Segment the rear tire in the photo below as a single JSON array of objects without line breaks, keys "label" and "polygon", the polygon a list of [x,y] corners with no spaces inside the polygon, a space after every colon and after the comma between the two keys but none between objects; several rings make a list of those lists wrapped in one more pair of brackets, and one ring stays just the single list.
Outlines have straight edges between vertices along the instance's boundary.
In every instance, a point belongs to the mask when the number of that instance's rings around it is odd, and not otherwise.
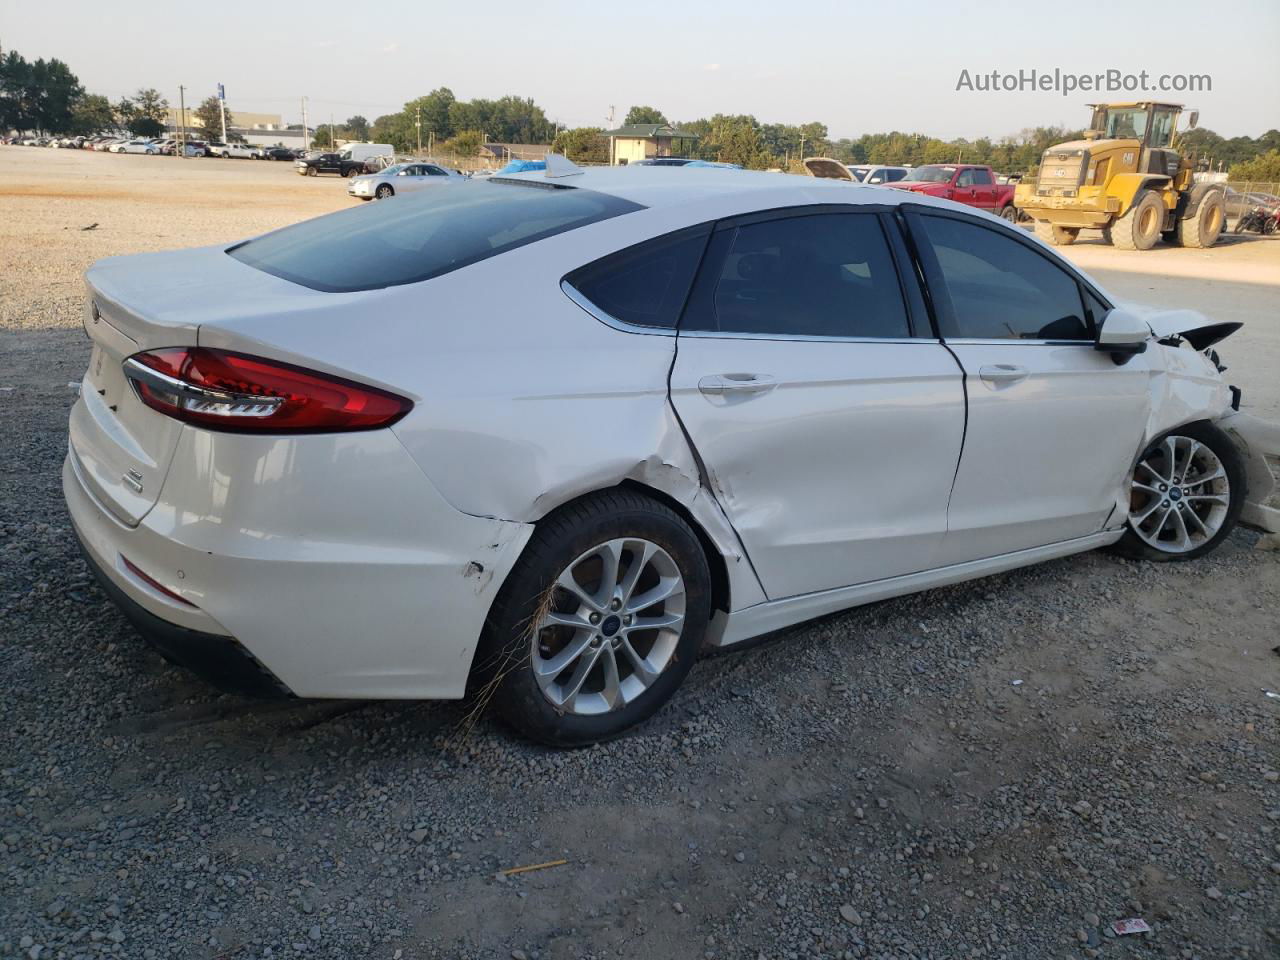
[{"label": "rear tire", "polygon": [[1158,193],[1151,190],[1140,190],[1126,213],[1114,221],[1111,230],[1113,244],[1117,249],[1134,250],[1148,250],[1154,246],[1162,231],[1164,215],[1164,206]]},{"label": "rear tire", "polygon": [[1080,228],[1058,226],[1044,221],[1036,221],[1035,230],[1037,237],[1052,245],[1059,246],[1073,245],[1079,234]]},{"label": "rear tire", "polygon": [[[697,536],[673,510],[634,491],[617,490],[598,494],[559,509],[541,521],[490,610],[476,659],[479,698],[490,698],[504,720],[525,737],[554,746],[581,746],[614,738],[649,718],[670,699],[693,665],[702,644],[710,614],[710,571]],[[637,597],[660,597],[648,605],[635,605]],[[659,627],[629,626],[650,620],[667,624]]]},{"label": "rear tire", "polygon": [[1219,428],[1206,421],[1176,428],[1152,442],[1138,460],[1131,478],[1130,516],[1124,536],[1115,546],[1116,551],[1131,558],[1162,562],[1191,560],[1209,553],[1230,535],[1238,520],[1248,490],[1243,458],[1232,440]]},{"label": "rear tire", "polygon": [[1225,222],[1225,204],[1221,192],[1214,191],[1203,198],[1195,215],[1189,218],[1179,221],[1176,227],[1177,237],[1182,246],[1194,248],[1208,248],[1213,246],[1221,236]]},{"label": "rear tire", "polygon": [[1019,217],[1019,213],[1016,207],[1012,204],[1006,204],[999,212],[999,216],[1006,221],[1012,224],[1017,224]]}]

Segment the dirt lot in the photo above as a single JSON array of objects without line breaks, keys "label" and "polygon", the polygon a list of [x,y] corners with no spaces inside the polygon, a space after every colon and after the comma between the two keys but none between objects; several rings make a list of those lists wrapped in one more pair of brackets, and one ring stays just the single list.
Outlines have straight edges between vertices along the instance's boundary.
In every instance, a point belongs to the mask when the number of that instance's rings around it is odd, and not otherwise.
[{"label": "dirt lot", "polygon": [[[1280,703],[1262,690],[1280,690],[1280,553],[1255,549],[1256,535],[1240,531],[1211,559],[1160,567],[1092,554],[846,613],[788,631],[765,645],[701,661],[673,705],[636,735],[604,747],[559,754],[524,744],[486,718],[469,728],[465,704],[261,703],[220,696],[149,651],[91,583],[68,528],[58,483],[68,406],[89,351],[79,324],[81,270],[102,256],[228,240],[349,205],[341,180],[297,177],[287,165],[0,147],[0,729],[0,956],[48,957],[713,958],[1262,958],[1280,954]],[[1130,255],[1085,242],[1067,252],[1120,296],[1198,308],[1251,324],[1222,351],[1255,411],[1280,416],[1280,243],[1248,240],[1205,252],[1169,250]],[[1144,917],[1153,933],[1115,938],[1106,925],[1122,917]],[[499,880],[500,869],[563,859],[566,864]]]}]

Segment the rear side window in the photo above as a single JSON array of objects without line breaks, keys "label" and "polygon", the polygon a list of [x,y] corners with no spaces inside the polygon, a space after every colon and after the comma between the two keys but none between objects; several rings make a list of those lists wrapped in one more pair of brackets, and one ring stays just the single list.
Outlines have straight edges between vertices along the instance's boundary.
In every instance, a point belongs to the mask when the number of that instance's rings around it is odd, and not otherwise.
[{"label": "rear side window", "polygon": [[1075,277],[1016,239],[989,228],[946,217],[921,215],[919,219],[942,274],[952,310],[938,317],[944,338],[996,339],[1093,340],[1093,334]]},{"label": "rear side window", "polygon": [[566,276],[565,281],[594,306],[618,321],[641,326],[674,329],[696,273],[710,230],[709,226],[681,232],[640,244],[592,263]]},{"label": "rear side window", "polygon": [[907,338],[910,334],[899,278],[878,216],[873,213],[835,213],[768,219],[716,232],[681,326],[683,330],[840,338]]},{"label": "rear side window", "polygon": [[227,254],[252,267],[312,289],[328,292],[362,291],[424,281],[530,243],[643,208],[638,204],[610,195],[579,188],[553,187],[545,184],[490,180],[456,185],[448,190],[424,191],[302,222],[230,248]]}]

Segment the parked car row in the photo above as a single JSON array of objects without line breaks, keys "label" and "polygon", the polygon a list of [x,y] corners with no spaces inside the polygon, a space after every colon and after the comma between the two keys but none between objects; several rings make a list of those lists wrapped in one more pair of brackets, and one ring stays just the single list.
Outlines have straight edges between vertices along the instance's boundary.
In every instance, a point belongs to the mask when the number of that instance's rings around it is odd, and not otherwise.
[{"label": "parked car row", "polygon": [[[105,136],[60,138],[9,136],[0,139],[0,144],[70,149],[85,149],[103,152],[174,156],[181,142],[175,138],[128,138]],[[188,138],[185,142],[186,156],[193,156],[294,161],[305,155],[303,150],[277,146],[257,146],[241,143],[229,143]]]}]

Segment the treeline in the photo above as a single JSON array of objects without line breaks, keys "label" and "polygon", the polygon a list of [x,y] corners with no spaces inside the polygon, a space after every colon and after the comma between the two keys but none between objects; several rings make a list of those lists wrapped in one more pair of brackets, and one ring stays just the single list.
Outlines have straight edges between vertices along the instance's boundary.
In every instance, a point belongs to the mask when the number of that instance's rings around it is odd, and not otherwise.
[{"label": "treeline", "polygon": [[486,99],[458,100],[448,87],[440,87],[426,95],[407,102],[400,112],[375,118],[371,131],[374,141],[390,143],[400,152],[416,151],[419,141],[425,149],[429,146],[439,151],[464,156],[474,155],[485,140],[503,143],[551,143],[557,128],[533,100],[512,95],[493,100]]},{"label": "treeline", "polygon": [[67,64],[57,59],[28,61],[14,49],[0,54],[0,130],[32,131],[45,135],[90,135],[108,132],[123,132],[140,137],[156,137],[164,132],[168,103],[155,89],[146,88],[113,104],[106,96],[88,93]]}]

